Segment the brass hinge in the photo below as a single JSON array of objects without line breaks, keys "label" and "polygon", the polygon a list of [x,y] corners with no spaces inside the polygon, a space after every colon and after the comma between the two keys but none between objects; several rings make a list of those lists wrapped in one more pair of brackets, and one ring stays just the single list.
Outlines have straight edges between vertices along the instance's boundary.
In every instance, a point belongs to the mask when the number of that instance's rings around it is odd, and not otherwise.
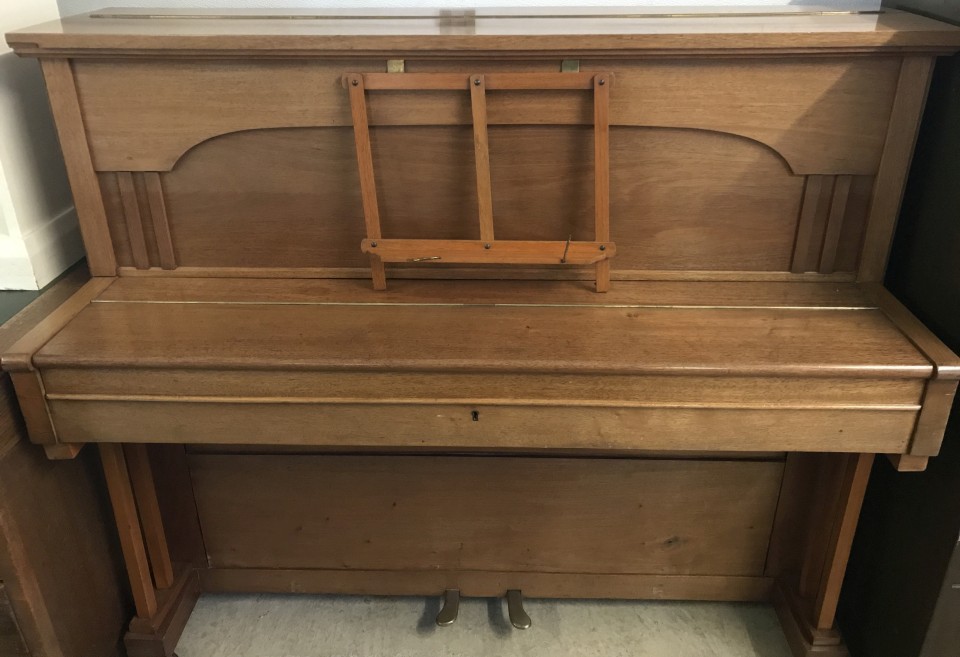
[{"label": "brass hinge", "polygon": [[392,59],[387,61],[387,73],[405,73],[405,60],[401,59]]}]

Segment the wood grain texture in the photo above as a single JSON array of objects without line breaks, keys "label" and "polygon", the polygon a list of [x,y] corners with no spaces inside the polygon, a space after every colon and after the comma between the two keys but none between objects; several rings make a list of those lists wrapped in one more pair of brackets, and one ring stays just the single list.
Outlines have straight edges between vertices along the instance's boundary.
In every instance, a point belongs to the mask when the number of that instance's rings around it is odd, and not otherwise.
[{"label": "wood grain texture", "polygon": [[84,262],[80,263],[63,274],[61,278],[44,291],[39,297],[18,313],[0,325],[0,353],[6,353],[15,344],[31,331],[49,315],[77,293],[90,279],[89,271]]},{"label": "wood grain texture", "polygon": [[954,400],[957,392],[958,384],[957,380],[931,380],[927,384],[923,400],[923,404],[914,433],[910,448],[910,454],[916,457],[928,457],[938,455],[944,438],[948,422],[952,412]]},{"label": "wood grain texture", "polygon": [[[165,442],[227,444],[278,444],[395,449],[430,448],[439,450],[530,449],[768,451],[807,451],[840,452],[858,448],[883,453],[905,453],[916,421],[916,409],[788,409],[743,407],[598,407],[585,414],[583,406],[502,406],[484,402],[453,404],[396,404],[392,399],[376,405],[308,399],[296,404],[285,400],[185,399],[161,398],[59,399],[49,402],[59,435],[64,442]],[[131,419],[148,428],[128,438]],[[481,421],[471,421],[474,411]]]},{"label": "wood grain texture", "polygon": [[903,62],[890,120],[883,156],[877,176],[870,211],[870,219],[866,234],[858,276],[858,280],[868,282],[880,282],[883,278],[903,196],[912,156],[926,102],[935,59],[930,57],[905,57]]},{"label": "wood grain texture", "polygon": [[150,265],[144,234],[143,224],[139,206],[139,201],[132,174],[128,172],[118,172],[116,175],[119,192],[124,214],[133,262],[138,269],[148,269]]},{"label": "wood grain texture", "polygon": [[93,450],[69,462],[50,462],[41,450],[27,443],[24,429],[18,418],[13,392],[7,379],[0,383],[0,400],[3,412],[0,421],[0,436],[4,442],[15,441],[0,457],[0,573],[29,653],[51,657],[73,657],[77,655],[116,656],[120,635],[130,610],[109,511],[105,508],[98,460]]},{"label": "wood grain texture", "polygon": [[[127,610],[112,531],[100,491],[99,463],[93,452],[82,454],[72,463],[55,463],[45,459],[43,451],[29,444],[9,377],[0,377],[0,556],[0,576],[26,643],[32,654],[53,657],[71,657],[78,654],[114,655]],[[81,288],[90,276],[83,266],[74,269],[15,317],[0,326],[0,351],[7,350]]]},{"label": "wood grain texture", "polygon": [[131,621],[129,630],[123,638],[127,657],[152,657],[174,655],[174,651],[185,626],[200,594],[200,587],[197,572],[191,568],[181,570],[174,585],[167,591],[155,616],[147,619],[137,617]]},{"label": "wood grain texture", "polygon": [[99,449],[109,492],[134,600],[138,616],[146,618],[154,617],[158,609],[157,600],[145,547],[128,469],[122,445],[102,444]]},{"label": "wood grain texture", "polygon": [[10,373],[10,378],[16,388],[19,405],[31,441],[38,444],[55,446],[58,442],[56,429],[50,416],[43,385],[39,372],[35,371],[17,371]]},{"label": "wood grain texture", "polygon": [[811,308],[877,308],[877,302],[857,284],[830,282],[739,281],[735,282],[665,280],[655,281],[623,281],[601,298],[593,294],[589,282],[500,280],[493,284],[488,280],[397,280],[386,295],[370,291],[368,281],[344,279],[244,279],[169,277],[121,277],[97,297],[98,302],[203,303],[340,304],[388,303],[429,304],[465,303],[480,305],[507,304],[657,307],[662,306]]},{"label": "wood grain texture", "polygon": [[850,654],[838,630],[834,628],[822,630],[812,625],[803,601],[784,582],[778,582],[773,586],[772,603],[791,651],[795,655],[806,657],[849,657]]},{"label": "wood grain texture", "polygon": [[157,496],[157,483],[154,477],[146,447],[138,444],[123,445],[123,450],[126,461],[138,513],[155,586],[158,589],[166,589],[173,585],[174,574]]},{"label": "wood grain texture", "polygon": [[481,75],[471,76],[470,87],[477,185],[477,197],[480,226],[480,239],[485,242],[490,242],[494,240],[493,203],[490,168],[488,130],[487,126],[486,91],[485,76]]},{"label": "wood grain texture", "polygon": [[[360,190],[367,238],[375,240],[381,238],[381,228],[378,204],[378,197],[368,123],[366,95],[363,76],[358,74],[348,74],[344,77],[349,85],[352,120],[359,173]],[[369,255],[371,274],[375,290],[386,290],[386,283],[384,265],[379,255]]]},{"label": "wood grain texture", "polygon": [[841,410],[897,408],[910,412],[919,409],[927,382],[922,379],[822,378],[726,376],[616,375],[570,375],[547,377],[532,374],[436,373],[426,377],[414,372],[258,371],[255,377],[242,370],[141,368],[120,370],[77,368],[55,368],[44,371],[46,391],[50,399],[86,399],[187,398],[296,401],[375,403],[389,400],[395,403],[481,402],[508,406],[537,405],[611,408],[700,407],[731,408],[738,404],[751,408],[787,409],[822,408]]},{"label": "wood grain texture", "polygon": [[[615,72],[616,82],[611,90],[610,123],[614,126],[693,129],[732,134],[764,144],[778,159],[783,158],[795,174],[874,174],[878,170],[901,59],[892,56],[869,58],[827,57],[742,61],[673,61],[581,59],[581,72]],[[96,171],[169,171],[188,150],[213,137],[244,130],[351,125],[350,103],[340,84],[344,72],[367,73],[382,69],[383,61],[351,57],[338,62],[246,61],[75,61],[75,68]],[[510,92],[488,97],[488,118],[491,126],[553,123],[585,126],[593,123],[590,99],[571,92]],[[368,118],[371,126],[471,125],[469,95],[445,92],[422,94],[372,94]],[[446,70],[458,70],[465,75],[484,72],[449,59]],[[157,97],[166,98],[162,106],[152,101]],[[258,82],[270,78],[269,90]]]},{"label": "wood grain texture", "polygon": [[[840,452],[858,448],[883,453],[906,452],[918,413],[914,408],[815,409],[761,408],[738,405],[727,407],[593,407],[588,414],[580,405],[501,406],[483,401],[457,404],[399,403],[361,404],[310,399],[295,403],[284,400],[141,398],[94,399],[82,398],[51,400],[50,407],[60,438],[66,442],[166,442],[226,444],[279,444],[396,449],[429,448],[441,450],[534,449],[766,451],[807,451]],[[126,439],[130,419],[149,428]],[[481,421],[471,421],[474,411]]]},{"label": "wood grain texture", "polygon": [[906,454],[894,454],[887,455],[890,462],[898,472],[922,472],[927,469],[929,462],[929,457],[923,456],[917,456]]},{"label": "wood grain texture", "polygon": [[[558,12],[556,8],[524,9],[522,16],[485,22],[481,35],[454,29],[460,26],[442,16],[430,15],[411,30],[408,21],[343,21],[315,19],[324,11],[311,10],[314,19],[290,20],[291,11],[283,10],[283,20],[257,19],[214,21],[214,27],[199,28],[189,18],[174,21],[136,20],[136,10],[109,10],[107,14],[129,13],[120,21],[93,19],[86,15],[11,32],[7,40],[22,54],[42,54],[51,49],[80,56],[103,50],[142,54],[165,50],[175,56],[228,55],[240,52],[294,56],[316,51],[333,56],[365,50],[371,55],[403,57],[418,52],[464,57],[485,49],[508,56],[520,52],[539,52],[560,59],[561,53],[585,55],[607,51],[622,53],[641,52],[646,56],[681,56],[685,54],[712,54],[767,55],[779,51],[820,54],[834,52],[853,53],[893,51],[954,52],[960,45],[960,37],[954,27],[909,13],[889,10],[880,16],[790,15],[729,16],[718,20],[715,8],[707,8],[707,16],[688,18],[667,28],[648,18],[610,20],[602,16],[576,16],[557,25],[557,20],[540,20]],[[221,9],[205,11],[208,17],[232,13]],[[204,14],[204,10],[180,10],[191,15]],[[250,32],[262,35],[251,43]],[[162,14],[175,14],[178,10],[164,10]],[[251,10],[233,10],[240,15]]]},{"label": "wood grain texture", "polygon": [[[599,73],[593,79],[594,103],[594,195],[595,241],[605,242],[610,239],[610,123],[609,113],[610,95],[609,91],[613,80],[609,74]],[[596,263],[596,292],[608,292],[610,285],[610,263],[606,259]]]},{"label": "wood grain texture", "polygon": [[960,379],[960,357],[948,347],[927,327],[918,319],[894,296],[884,286],[877,284],[864,285],[864,290],[877,305],[931,362],[935,368],[935,378],[950,380]]},{"label": "wood grain texture", "polygon": [[253,569],[215,568],[199,572],[203,591],[218,593],[290,593],[428,596],[436,595],[449,588],[457,588],[466,597],[501,597],[507,590],[520,589],[530,598],[574,598],[741,601],[763,601],[768,599],[773,585],[772,578],[758,577],[598,574],[464,571],[401,571]]},{"label": "wood grain texture", "polygon": [[78,93],[78,89],[71,63],[66,59],[43,59],[41,64],[61,145],[67,165],[67,171],[78,216],[89,268],[92,276],[112,276],[116,274],[116,262],[106,218],[105,210],[93,164],[92,155]]},{"label": "wood grain texture", "polygon": [[[489,458],[424,457],[194,456],[190,458],[205,539],[212,567],[301,568],[359,570],[440,570],[691,575],[761,575],[781,470],[780,463]],[[255,476],[261,484],[254,490],[247,484]]]},{"label": "wood grain texture", "polygon": [[790,453],[786,455],[777,508],[764,572],[768,577],[781,578],[801,570],[803,556],[802,549],[806,534],[806,526],[810,511],[810,505],[815,493],[809,483],[816,480],[817,468],[817,455],[809,453]]},{"label": "wood grain texture", "polygon": [[774,589],[773,602],[789,643],[795,654],[810,655],[847,655],[840,634],[834,625],[834,617],[841,584],[874,457],[870,454],[846,454],[842,455],[802,455],[803,460],[818,483],[808,498],[806,528],[799,536],[802,548],[787,552],[802,563],[798,584],[794,583],[793,576],[781,577]]},{"label": "wood grain texture", "polygon": [[841,586],[851,548],[874,458],[873,454],[852,454],[845,458],[840,490],[840,506],[838,515],[832,520],[833,525],[827,549],[827,558],[815,602],[813,618],[815,627],[823,631],[833,628]]},{"label": "wood grain texture", "polygon": [[796,593],[804,602],[805,611],[804,620],[813,628],[813,603],[819,593],[829,558],[828,550],[834,526],[834,520],[842,511],[845,502],[842,496],[843,478],[847,456],[843,455],[833,457],[823,454],[813,454],[812,474],[819,485],[814,487],[808,503],[798,572],[799,580],[795,588]]},{"label": "wood grain texture", "polygon": [[[599,242],[526,241],[512,240],[487,241],[425,239],[412,240],[394,239],[368,239],[361,241],[361,251],[374,257],[378,257],[385,263],[416,263],[423,265],[451,263],[464,264],[554,264],[581,265],[604,262],[616,255],[616,245],[610,241]],[[481,234],[492,234],[492,223],[486,227],[481,222]]]},{"label": "wood grain texture", "polygon": [[849,199],[853,178],[852,176],[837,176],[834,182],[831,204],[825,229],[819,260],[819,273],[830,273],[836,271],[837,254],[843,230],[843,223],[847,213]]},{"label": "wood grain texture", "polygon": [[[118,272],[120,277],[137,278],[209,278],[250,280],[255,279],[351,279],[369,277],[369,268],[338,267],[298,268],[274,267],[180,267],[176,270],[167,272],[155,267],[149,270],[121,267]],[[454,281],[471,280],[494,281],[560,281],[573,282],[593,280],[593,272],[565,268],[509,266],[494,269],[464,265],[454,265],[442,268],[395,267],[391,277],[402,280],[431,280]],[[826,275],[811,272],[799,274],[782,271],[630,270],[611,271],[611,280],[626,281],[750,282],[830,282],[844,284],[855,281],[855,272],[842,272]]]},{"label": "wood grain texture", "polygon": [[818,483],[809,495],[805,524],[800,549],[791,552],[800,566],[797,583],[793,582],[793,576],[780,578],[781,590],[774,602],[791,644],[806,644],[808,652],[811,646],[840,646],[841,639],[833,624],[841,585],[874,458],[874,454],[854,454],[832,455],[817,454],[804,458]]},{"label": "wood grain texture", "polygon": [[171,270],[176,268],[176,258],[169,224],[161,177],[156,171],[143,174],[147,193],[160,265],[163,270]]},{"label": "wood grain texture", "polygon": [[[594,85],[594,76],[590,73],[582,73],[564,74],[540,72],[497,72],[485,76],[481,75],[481,89],[488,89],[493,91],[542,90],[591,90]],[[369,73],[364,75],[364,85],[368,90],[415,91],[462,91],[470,89],[472,104],[475,91],[470,86],[475,84],[478,75],[458,73],[408,73],[402,76],[386,73]]]},{"label": "wood grain texture", "polygon": [[[563,306],[445,306],[377,305],[139,304],[96,303],[88,305],[68,326],[43,346],[33,358],[37,366],[240,367],[259,369],[390,371],[439,371],[457,368],[466,371],[620,374],[658,373],[835,376],[925,378],[932,374],[932,364],[877,310],[753,308],[635,308]],[[106,326],[149,326],[151,330],[104,333]],[[237,349],[229,336],[245,335],[245,348]],[[585,333],[594,336],[590,342],[576,340]],[[558,353],[556,344],[567,345]]]},{"label": "wood grain texture", "polygon": [[842,222],[834,269],[835,272],[855,272],[858,268],[869,212],[870,200],[872,196],[874,181],[872,176],[853,176],[851,181],[850,192],[847,199],[847,210]]},{"label": "wood grain texture", "polygon": [[163,526],[169,549],[171,560],[185,568],[191,566],[197,568],[206,567],[206,554],[185,449],[182,444],[153,445],[147,448],[157,488],[157,496]]},{"label": "wood grain texture", "polygon": [[790,270],[797,273],[815,270],[821,248],[824,230],[831,200],[834,182],[834,177],[816,175],[807,177],[798,225],[793,257]]},{"label": "wood grain texture", "polygon": [[[802,31],[717,34],[716,25],[681,35],[634,30],[627,34],[334,34],[293,20],[245,38],[218,22],[204,35],[185,17],[174,35],[133,19],[124,45],[108,22],[83,34],[69,22],[20,52],[61,48],[44,64],[95,272],[140,277],[91,285],[10,351],[30,430],[53,457],[76,456],[85,441],[99,445],[137,608],[126,643],[132,657],[169,656],[199,592],[198,567],[208,589],[428,594],[451,585],[478,596],[521,587],[527,595],[763,599],[780,582],[790,643],[805,655],[843,651],[832,620],[873,453],[889,454],[902,469],[918,468],[937,449],[960,362],[911,315],[869,284],[880,279],[934,52],[960,48],[960,31],[894,12],[871,31]],[[573,247],[563,268],[539,251],[512,268],[482,269],[529,245]],[[372,275],[375,288],[385,288],[385,259],[398,284],[377,296],[354,281],[309,279]],[[414,272],[424,239],[446,260]],[[600,292],[613,280],[638,282],[587,300],[591,273]],[[381,74],[386,57],[404,57],[408,74]],[[579,58],[580,73],[556,73],[559,55]],[[413,276],[487,281],[406,281]]]},{"label": "wood grain texture", "polygon": [[91,279],[68,297],[62,300],[60,305],[50,312],[16,340],[13,344],[7,345],[2,357],[3,369],[12,372],[25,372],[33,370],[31,358],[33,354],[62,329],[65,325],[88,305],[90,301],[111,285],[115,279],[104,277]]},{"label": "wood grain texture", "polygon": [[[187,155],[173,172],[163,175],[169,222],[181,268],[198,266],[193,275],[212,274],[211,267],[249,267],[262,277],[268,267],[288,267],[286,277],[337,275],[334,271],[298,272],[292,268],[355,267],[349,276],[363,277],[367,261],[357,246],[366,235],[354,144],[348,129],[276,130],[235,134],[208,142]],[[750,141],[714,133],[613,127],[611,135],[611,237],[621,250],[612,265],[612,279],[622,271],[668,270],[675,276],[691,271],[789,271],[803,184],[774,153]],[[524,126],[491,126],[489,135],[497,237],[506,240],[594,240],[592,140],[590,127]],[[448,127],[376,128],[372,132],[376,169],[389,173],[377,181],[383,236],[409,238],[478,239],[474,152],[471,129]],[[390,276],[431,275],[421,266],[413,270],[393,268]],[[113,209],[110,218],[115,233],[124,234],[122,214]],[[557,275],[553,270],[532,272],[540,278]],[[501,278],[522,275],[516,272],[492,273]],[[294,231],[301,238],[293,242],[285,237]],[[862,226],[862,216],[850,225]]]},{"label": "wood grain texture", "polygon": [[[490,89],[511,91],[522,90],[536,91],[592,89],[594,93],[595,243],[571,243],[572,235],[568,237],[561,252],[558,243],[524,241],[494,242],[493,200],[491,187],[487,105],[487,76],[434,73],[409,74],[400,78],[391,74],[366,74],[348,73],[343,78],[344,85],[349,88],[360,172],[360,184],[368,237],[363,241],[361,250],[372,257],[375,270],[379,259],[386,263],[412,263],[427,262],[471,264],[596,264],[596,290],[605,293],[609,287],[610,270],[605,260],[613,255],[613,244],[601,243],[609,241],[609,87],[613,77],[605,73],[594,75],[551,73],[494,73],[489,78]],[[373,165],[366,111],[368,81],[372,90],[403,91],[460,90],[466,85],[470,91],[480,242],[441,240],[381,240],[379,226],[371,233],[372,223],[379,223],[378,213],[372,213],[369,198],[373,187]],[[374,271],[374,289],[385,289],[378,272]]]}]

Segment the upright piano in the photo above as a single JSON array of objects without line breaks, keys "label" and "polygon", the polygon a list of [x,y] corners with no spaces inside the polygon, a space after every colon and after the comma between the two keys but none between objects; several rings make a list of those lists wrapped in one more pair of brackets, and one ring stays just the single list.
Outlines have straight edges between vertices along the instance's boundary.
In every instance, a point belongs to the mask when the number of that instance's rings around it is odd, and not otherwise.
[{"label": "upright piano", "polygon": [[131,657],[169,657],[201,591],[444,595],[440,623],[452,623],[460,596],[507,596],[512,623],[528,627],[522,597],[773,601],[795,655],[845,655],[833,616],[871,465],[878,454],[899,471],[919,471],[937,454],[960,373],[960,360],[881,285],[934,60],[960,49],[960,29],[900,11],[827,13],[808,9],[787,13],[650,15],[577,11],[287,13],[105,10],[7,34],[11,47],[42,65],[94,278],[4,355],[31,437],[53,459],[71,459],[89,442],[100,451],[136,609],[125,640]]}]

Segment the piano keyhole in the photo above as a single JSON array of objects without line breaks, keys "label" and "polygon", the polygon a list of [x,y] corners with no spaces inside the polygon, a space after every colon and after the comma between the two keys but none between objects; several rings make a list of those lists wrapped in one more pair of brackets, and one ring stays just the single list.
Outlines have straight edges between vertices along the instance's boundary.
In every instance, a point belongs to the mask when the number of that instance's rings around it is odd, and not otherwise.
[{"label": "piano keyhole", "polygon": [[471,412],[471,415],[472,421],[477,422],[479,421],[479,411],[475,410]]}]

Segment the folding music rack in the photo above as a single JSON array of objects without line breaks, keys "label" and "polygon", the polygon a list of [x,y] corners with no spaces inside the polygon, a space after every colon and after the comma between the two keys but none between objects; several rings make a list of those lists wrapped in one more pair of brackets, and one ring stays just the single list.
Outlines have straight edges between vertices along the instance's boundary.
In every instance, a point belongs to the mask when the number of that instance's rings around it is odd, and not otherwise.
[{"label": "folding music rack", "polygon": [[[596,291],[608,291],[610,276],[609,259],[615,255],[616,247],[610,240],[609,213],[609,93],[612,77],[609,73],[562,73],[502,73],[480,74],[446,73],[348,73],[342,78],[349,92],[359,168],[359,176],[367,237],[362,241],[361,250],[370,256],[373,285],[376,290],[386,289],[385,263],[515,264],[520,265],[596,265]],[[495,239],[489,151],[486,91],[506,91],[592,90],[594,99],[595,227],[595,241],[523,241]],[[470,90],[475,151],[480,234],[480,240],[411,239],[383,239],[381,230],[367,109],[367,91],[461,91]]]}]

